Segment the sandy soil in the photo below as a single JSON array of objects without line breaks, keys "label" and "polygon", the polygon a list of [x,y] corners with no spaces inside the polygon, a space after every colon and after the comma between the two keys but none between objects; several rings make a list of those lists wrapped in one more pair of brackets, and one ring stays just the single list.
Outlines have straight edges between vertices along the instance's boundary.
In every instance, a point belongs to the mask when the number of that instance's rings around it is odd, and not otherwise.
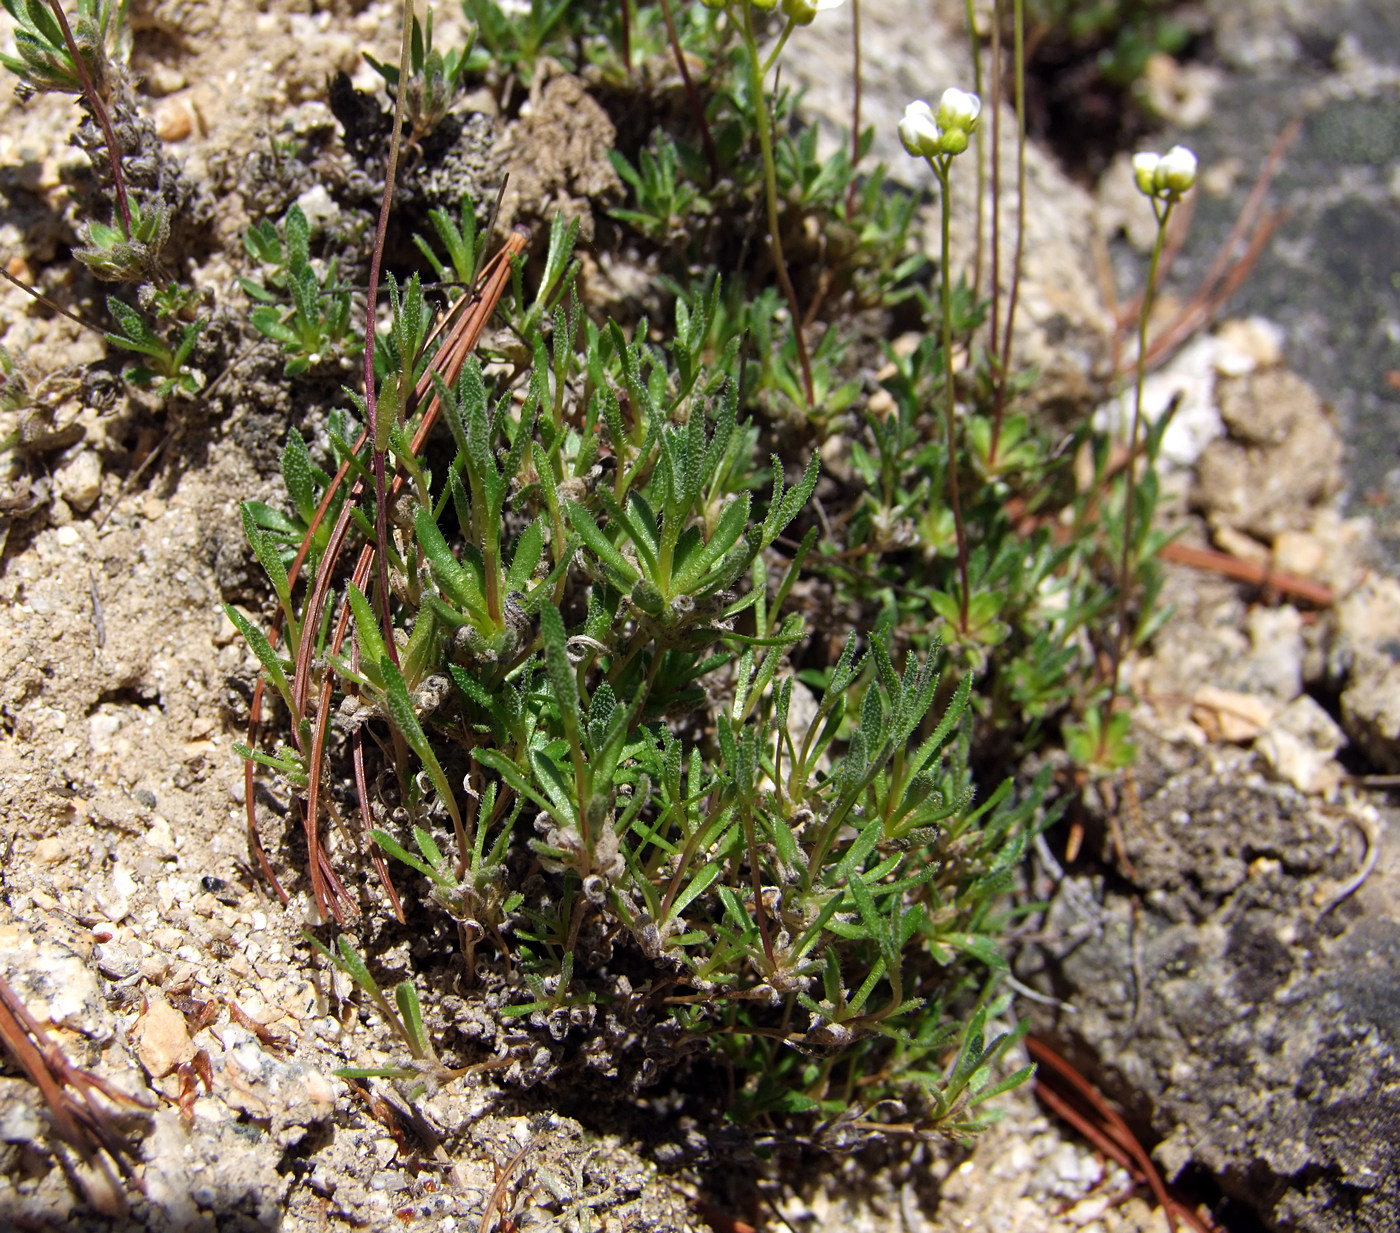
[{"label": "sandy soil", "polygon": [[[212,353],[210,393],[193,405],[166,408],[80,382],[80,366],[104,354],[102,341],[8,288],[0,292],[4,344],[36,375],[52,374],[26,449],[5,479],[6,540],[0,571],[0,812],[6,849],[0,892],[0,972],[70,1058],[137,1098],[131,1184],[116,1185],[48,1133],[36,1091],[12,1072],[0,1077],[0,1226],[31,1229],[269,1229],[384,1228],[739,1229],[738,1218],[778,1229],[1163,1231],[1166,1217],[1138,1198],[1119,1205],[1127,1177],[1042,1113],[1026,1091],[1006,1101],[1007,1119],[970,1150],[934,1146],[832,1159],[792,1154],[761,1162],[678,1110],[640,1106],[625,1117],[551,1108],[546,1094],[497,1089],[486,1073],[444,1087],[410,1111],[389,1086],[371,1098],[331,1075],[337,1066],[382,1064],[396,1055],[380,1021],[307,948],[300,931],[314,920],[306,888],[294,874],[296,837],[282,833],[270,793],[263,838],[294,895],[285,909],[251,868],[243,817],[241,764],[229,748],[240,737],[257,664],[220,610],[222,600],[265,609],[244,548],[237,502],[281,498],[275,462],[289,407],[243,375],[268,368],[267,355],[228,344]],[[295,2],[149,0],[136,6],[134,65],[166,151],[207,194],[210,218],[198,282],[228,305],[249,215],[246,177],[278,127],[332,137],[325,81],[338,68],[368,83],[361,48],[388,58],[395,41],[392,6],[334,4],[310,16]],[[64,142],[77,108],[54,97],[20,105],[0,97],[0,168],[11,207],[0,224],[0,248],[13,273],[61,297],[73,278],[63,254],[74,215],[68,185],[87,161]],[[1355,863],[1328,867],[1339,881]]]}]

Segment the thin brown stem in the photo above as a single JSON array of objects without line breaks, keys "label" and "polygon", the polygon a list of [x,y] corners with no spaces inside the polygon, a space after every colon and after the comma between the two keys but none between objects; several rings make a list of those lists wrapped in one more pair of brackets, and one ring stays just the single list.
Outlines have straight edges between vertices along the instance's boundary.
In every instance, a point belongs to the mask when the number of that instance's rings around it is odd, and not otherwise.
[{"label": "thin brown stem", "polygon": [[1024,46],[1024,0],[1014,0],[1013,10],[1014,33],[1013,64],[1015,75],[1015,105],[1017,117],[1017,188],[1016,231],[1002,351],[996,366],[996,385],[993,427],[989,452],[990,466],[995,464],[1005,408],[1010,369],[1011,353],[1023,262],[1026,200],[1026,151]]},{"label": "thin brown stem", "polygon": [[691,76],[675,24],[669,0],[661,0],[661,7],[669,41],[690,109],[699,129],[704,147],[712,183],[718,182],[723,173],[702,100]]},{"label": "thin brown stem", "polygon": [[[974,296],[979,293],[982,274],[984,223],[984,200],[986,192],[986,141],[983,127],[979,126],[975,134],[976,166],[976,205],[972,289]],[[966,0],[966,18],[973,76],[973,91],[979,99],[983,98],[983,88],[981,52],[976,23],[975,0]]]},{"label": "thin brown stem", "polygon": [[[763,87],[764,66],[761,60],[750,8],[744,7],[744,35],[750,66],[750,80],[765,178],[766,202],[771,246],[777,279],[788,303],[806,400],[809,408],[815,406],[815,393],[810,359],[803,331],[803,315],[786,265],[781,236],[772,127]],[[772,56],[777,55],[791,28],[790,22]]]},{"label": "thin brown stem", "polygon": [[[395,90],[391,132],[384,186],[372,250],[368,282],[363,363],[363,374],[368,423],[374,434],[373,467],[376,500],[375,531],[379,549],[377,556],[377,595],[386,649],[396,668],[400,662],[393,633],[387,558],[388,542],[384,436],[378,423],[378,404],[374,368],[377,294],[399,159],[405,89]],[[414,0],[404,0],[398,80],[405,83],[409,80],[411,28],[414,17]],[[401,415],[406,410],[401,401],[396,406],[396,414]],[[400,362],[409,364],[411,373],[412,357],[400,357]]]},{"label": "thin brown stem", "polygon": [[1003,89],[1001,32],[1002,18],[1002,0],[995,1],[991,42],[991,148],[990,165],[992,207],[990,223],[990,280],[989,353],[994,362],[1000,353],[1000,218],[1001,196],[1000,155],[1000,120]]},{"label": "thin brown stem", "polygon": [[[509,283],[512,261],[526,246],[529,234],[517,229],[483,271],[476,293],[460,298],[434,331],[445,335],[432,367],[452,385]],[[350,488],[303,607],[303,628],[318,628],[329,594],[334,568],[349,532],[351,511],[363,487],[358,480]],[[320,759],[313,751],[309,769],[310,781],[303,824],[313,856],[310,870],[317,907],[338,915],[340,902],[328,899],[328,882],[324,873],[329,867],[312,821],[319,806]],[[325,492],[287,574],[294,586],[321,525],[346,484],[350,469],[350,462],[343,463]],[[306,715],[312,676],[313,638],[305,637],[299,647],[292,681],[293,701],[292,733],[299,747],[302,743],[300,717]],[[247,760],[244,767],[245,807],[250,846],[267,879],[285,904],[289,898],[274,875],[261,844],[256,820],[253,763]],[[429,400],[411,448],[416,452],[435,423],[439,409],[430,374],[425,372],[413,392],[417,401]],[[250,707],[247,744],[255,749],[259,738],[265,682],[258,678]],[[333,649],[339,653],[348,630],[348,612],[342,609]],[[352,448],[357,455],[369,441],[369,427],[364,428]],[[362,557],[363,573],[357,566],[356,583],[363,589],[369,565]],[[275,645],[280,631],[280,615],[275,621],[269,637]],[[328,718],[328,693],[318,716],[318,724]],[[372,561],[373,545],[366,548]]]},{"label": "thin brown stem", "polygon": [[106,331],[60,305],[39,291],[13,275],[7,270],[0,266],[0,276],[52,311],[65,317],[81,327],[105,337]]},{"label": "thin brown stem", "polygon": [[[853,171],[860,161],[862,96],[861,5],[860,0],[852,0],[852,117],[850,161]],[[846,207],[848,216],[854,215],[857,192],[856,182],[853,178],[848,188]]]},{"label": "thin brown stem", "polygon": [[127,191],[121,167],[121,151],[105,105],[92,80],[59,0],[49,0],[49,4],[61,29],[86,99],[103,133],[110,167],[113,175],[113,187],[126,238],[132,238],[132,224]]},{"label": "thin brown stem", "polygon": [[969,552],[965,525],[961,505],[957,463],[955,389],[953,367],[951,319],[952,315],[950,266],[951,254],[950,232],[951,216],[950,181],[950,158],[945,156],[932,164],[940,182],[941,212],[941,305],[943,362],[945,374],[945,418],[947,438],[947,473],[949,500],[954,517],[960,584],[960,633],[967,634],[969,630],[970,593],[968,563]]},{"label": "thin brown stem", "polygon": [[1142,401],[1146,372],[1149,321],[1155,295],[1163,248],[1174,202],[1169,200],[1161,204],[1154,197],[1153,206],[1158,222],[1156,238],[1149,266],[1140,315],[1134,403],[1130,433],[1128,466],[1126,470],[1121,552],[1119,566],[1119,591],[1117,609],[1117,636],[1114,643],[1109,696],[1102,733],[1108,733],[1107,717],[1118,694],[1122,664],[1130,648],[1129,607],[1135,525],[1136,479],[1136,458],[1143,420]]}]

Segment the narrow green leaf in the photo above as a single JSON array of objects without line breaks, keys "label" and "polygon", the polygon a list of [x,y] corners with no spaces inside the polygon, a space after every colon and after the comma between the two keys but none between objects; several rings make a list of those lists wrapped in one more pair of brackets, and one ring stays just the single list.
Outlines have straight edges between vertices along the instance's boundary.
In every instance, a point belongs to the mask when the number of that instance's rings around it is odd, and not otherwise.
[{"label": "narrow green leaf", "polygon": [[431,1047],[425,1031],[419,999],[412,981],[404,980],[395,987],[395,1000],[400,1013],[410,1049],[415,1059],[422,1060],[432,1057]]},{"label": "narrow green leaf", "polygon": [[385,701],[390,719],[423,765],[443,803],[460,829],[460,818],[455,797],[435,753],[422,728],[412,704],[406,683],[390,657],[386,654],[380,661],[380,670],[384,679]]},{"label": "narrow green leaf", "polygon": [[381,632],[378,619],[365,595],[352,583],[347,583],[347,599],[351,608],[360,650],[360,668],[370,680],[378,684],[377,665],[388,657],[388,651]]},{"label": "narrow green leaf", "polygon": [[337,940],[339,955],[337,963],[362,989],[377,999],[382,996],[380,988],[351,942],[348,936],[342,934]]},{"label": "narrow green leaf", "polygon": [[224,612],[246,640],[282,699],[290,715],[295,713],[291,692],[282,663],[264,634],[231,605],[225,603]]},{"label": "narrow green leaf", "polygon": [[624,589],[629,589],[640,577],[637,570],[612,543],[598,526],[589,512],[581,505],[571,499],[564,502],[566,516],[585,544],[602,563],[610,568],[625,584]]},{"label": "narrow green leaf", "polygon": [[705,576],[716,562],[735,545],[747,526],[751,507],[751,496],[746,492],[726,505],[716,525],[714,534],[706,545],[692,555],[676,579],[676,586],[682,590],[688,591],[707,581]]},{"label": "narrow green leaf", "polygon": [[884,917],[877,909],[869,888],[859,873],[853,873],[848,882],[848,889],[860,915],[863,925],[880,949],[887,970],[893,969],[899,960],[898,953]]},{"label": "narrow green leaf", "polygon": [[677,895],[661,924],[681,916],[689,905],[709,888],[721,874],[722,868],[718,862],[705,865],[700,871]]},{"label": "narrow green leaf", "polygon": [[289,619],[294,615],[291,605],[288,574],[277,546],[258,526],[254,512],[247,503],[240,503],[240,512],[243,529],[257,559],[266,573]]},{"label": "narrow green leaf", "polygon": [[308,221],[301,207],[294,202],[288,210],[284,220],[284,233],[286,238],[287,264],[293,276],[306,267],[309,257],[309,243],[310,229]]},{"label": "narrow green leaf", "polygon": [[485,603],[480,588],[472,573],[459,562],[451,551],[430,510],[420,508],[415,515],[414,527],[418,542],[428,560],[433,579],[453,603],[476,618],[484,616]]},{"label": "narrow green leaf", "polygon": [[370,838],[391,856],[428,877],[440,885],[447,886],[455,885],[449,880],[443,879],[434,868],[417,856],[409,852],[390,835],[382,830],[376,829],[369,832]]},{"label": "narrow green leaf", "polygon": [[562,721],[572,746],[579,743],[578,727],[580,700],[575,670],[568,657],[566,631],[561,614],[553,603],[547,602],[540,606],[540,621],[546,671]]}]

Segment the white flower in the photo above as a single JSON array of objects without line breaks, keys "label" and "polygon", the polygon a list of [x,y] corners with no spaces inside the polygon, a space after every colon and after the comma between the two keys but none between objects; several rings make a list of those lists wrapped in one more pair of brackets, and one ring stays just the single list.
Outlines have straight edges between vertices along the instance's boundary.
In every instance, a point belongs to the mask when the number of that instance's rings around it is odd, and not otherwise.
[{"label": "white flower", "polygon": [[1136,154],[1132,160],[1135,184],[1145,195],[1167,201],[1176,201],[1195,184],[1198,163],[1196,157],[1188,148],[1179,145],[1172,148],[1166,155],[1144,152]]},{"label": "white flower", "polygon": [[845,0],[782,0],[782,8],[784,13],[795,25],[810,25],[820,12],[838,8]]},{"label": "white flower", "polygon": [[942,95],[937,113],[923,100],[916,100],[908,105],[899,124],[899,133],[906,150],[915,157],[934,158],[948,158],[960,154],[968,148],[970,133],[974,130],[982,105],[977,95],[951,87]]},{"label": "white flower", "polygon": [[1146,195],[1151,196],[1155,194],[1155,178],[1162,156],[1152,152],[1139,152],[1132,157],[1132,165],[1136,184],[1140,191]]},{"label": "white flower", "polygon": [[915,157],[933,158],[940,153],[943,134],[928,103],[923,100],[916,100],[908,104],[898,126],[899,135],[908,153]]},{"label": "white flower", "polygon": [[1191,150],[1179,145],[1172,148],[1161,160],[1157,168],[1156,178],[1161,187],[1169,193],[1179,196],[1190,189],[1194,185],[1197,171],[1197,158]]},{"label": "white flower", "polygon": [[943,93],[936,116],[937,122],[944,131],[953,130],[966,134],[972,131],[980,114],[981,102],[976,94],[955,88],[949,88]]}]

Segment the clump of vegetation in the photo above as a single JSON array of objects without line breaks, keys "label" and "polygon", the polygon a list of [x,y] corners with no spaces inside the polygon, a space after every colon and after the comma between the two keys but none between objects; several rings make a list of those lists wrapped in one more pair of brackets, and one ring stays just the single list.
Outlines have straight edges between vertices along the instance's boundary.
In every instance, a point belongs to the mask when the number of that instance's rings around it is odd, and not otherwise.
[{"label": "clump of vegetation", "polygon": [[[310,227],[303,208],[294,203],[288,210],[279,229],[267,219],[255,224],[245,236],[245,248],[265,270],[262,283],[240,275],[239,284],[256,303],[248,319],[258,332],[280,343],[286,358],[284,376],[295,377],[326,360],[359,354],[363,340],[351,330],[351,298],[349,290],[339,284],[337,263],[332,259],[319,274],[310,258]],[[279,300],[290,301],[280,307]]]},{"label": "clump of vegetation", "polygon": [[[243,527],[277,602],[270,626],[227,608],[263,668],[247,745],[249,830],[257,838],[253,768],[278,775],[306,832],[305,884],[340,936],[316,946],[369,997],[409,1052],[402,1066],[345,1072],[437,1083],[470,1063],[474,1046],[433,1000],[442,971],[398,975],[391,998],[349,932],[375,871],[390,909],[451,959],[454,985],[489,1015],[508,1083],[607,1081],[633,1092],[684,1068],[721,1070],[724,1113],[753,1126],[799,1125],[831,1145],[876,1132],[967,1135],[986,1122],[985,1102],[1029,1075],[1002,1065],[1019,1034],[997,989],[1016,864],[1047,815],[1048,780],[974,782],[988,744],[1016,754],[1063,734],[1083,768],[1104,771],[1129,757],[1116,665],[1153,629],[1152,436],[1135,424],[1126,466],[1086,427],[1069,447],[1037,428],[1023,405],[1032,384],[981,331],[988,320],[1011,337],[1010,311],[959,272],[948,238],[949,194],[977,180],[979,98],[957,89],[910,109],[900,136],[935,169],[945,226],[937,255],[911,243],[918,201],[864,165],[870,134],[824,158],[774,75],[788,41],[840,0],[735,0],[594,8],[564,0],[537,0],[515,17],[486,0],[464,0],[477,34],[472,50],[434,48],[432,18],[407,20],[397,66],[373,61],[394,101],[387,183],[404,142],[419,148],[471,82],[486,80],[506,105],[551,62],[592,63],[613,89],[666,76],[670,56],[686,86],[688,115],[612,158],[630,193],[611,225],[663,273],[659,315],[610,320],[587,303],[574,223],[554,222],[536,281],[518,231],[491,261],[473,202],[430,217],[437,244],[414,237],[448,300],[437,320],[419,275],[389,279],[389,330],[374,330],[386,216],[361,271],[312,258],[306,213],[296,204],[248,232],[249,329],[279,343],[290,383],[332,357],[361,360],[365,373],[312,444],[292,425],[282,460],[290,510],[246,502]],[[143,357],[126,375],[164,395],[200,391],[198,300],[159,275],[165,207],[127,197],[116,140],[108,140],[116,222],[88,224],[82,258],[98,276],[140,282],[139,310],[112,296],[113,344]],[[55,36],[39,0],[25,0],[33,45],[18,69],[36,90],[72,80],[102,124],[94,58],[105,10],[86,0],[87,40]],[[1175,153],[1142,170],[1161,225],[1186,184]],[[719,269],[704,258],[713,239],[754,228],[745,264]],[[351,287],[369,283],[363,338],[351,323]],[[1097,460],[1091,482],[1077,482],[1067,460],[1082,452]],[[841,433],[849,454],[822,465],[819,445]],[[498,308],[506,328],[487,348],[483,330]],[[912,350],[884,339],[917,330]]]},{"label": "clump of vegetation", "polygon": [[160,186],[138,190],[129,183],[124,160],[136,151],[123,148],[119,132],[153,144],[156,139],[149,122],[139,122],[125,60],[131,46],[124,5],[108,0],[78,0],[72,21],[58,0],[3,0],[15,22],[18,56],[0,55],[0,62],[18,77],[21,100],[46,91],[79,95],[90,129],[78,133],[110,195],[100,189],[87,204],[94,210],[108,209],[108,222],[92,216],[79,221],[74,257],[100,281],[134,284],[139,308],[111,295],[105,301],[116,331],[105,332],[110,344],[146,357],[123,374],[136,386],[153,390],[158,397],[195,395],[206,385],[204,373],[189,363],[209,319],[199,312],[203,300],[191,286],[171,276],[169,247],[175,211],[190,206],[188,187],[177,174],[165,175],[165,161],[157,150],[146,152],[142,175]]},{"label": "clump of vegetation", "polygon": [[[771,32],[763,6],[734,1],[672,33],[714,69],[690,128],[657,132],[638,158],[612,156],[633,197],[613,217],[655,248],[675,295],[671,322],[593,320],[581,298],[570,228],[553,229],[541,291],[529,301],[518,272],[485,270],[487,299],[429,343],[417,281],[395,302],[393,363],[380,364],[376,402],[356,398],[363,430],[333,438],[340,481],[308,473],[299,436],[284,463],[302,518],[324,514],[296,559],[311,571],[303,599],[260,510],[247,510],[251,538],[281,601],[289,659],[237,614],[289,716],[291,744],[244,755],[279,770],[298,795],[314,852],[343,781],[393,883],[420,878],[421,907],[455,936],[462,984],[497,1015],[509,1082],[621,1079],[635,1089],[680,1064],[726,1070],[729,1115],[751,1122],[811,1113],[836,1141],[879,1128],[963,1134],[981,1124],[980,1103],[1028,1074],[992,1075],[1017,1031],[986,1039],[1014,868],[1044,814],[1045,781],[978,792],[970,769],[976,716],[1025,743],[1068,714],[1105,717],[1117,687],[1090,667],[1139,597],[1152,545],[1132,528],[1103,443],[1093,490],[1074,490],[1060,452],[1006,403],[1022,392],[981,355],[961,378],[952,366],[988,313],[973,287],[955,285],[947,246],[934,263],[908,247],[914,201],[858,174],[846,152],[823,161],[780,97],[773,126],[765,83],[787,38],[824,6],[784,6]],[[696,265],[696,253],[756,184],[716,179],[706,152],[755,146],[767,204],[771,286]],[[468,1060],[427,1041],[411,983],[390,1003],[345,935],[332,953],[406,1040],[412,1061],[377,1074],[442,1076]],[[554,30],[588,41],[562,4],[482,19],[478,46],[507,49],[489,69],[528,78]],[[847,375],[880,351],[852,314],[857,307],[929,323],[915,351],[895,355],[881,411]],[[977,127],[978,99],[952,90],[909,148],[933,159],[946,205],[953,162]],[[782,239],[813,227],[843,237],[826,252],[820,312],[801,312]],[[816,440],[839,428],[854,435],[849,471],[828,481],[851,510],[839,530],[815,517]],[[464,203],[463,223],[433,218],[449,262],[419,237],[438,276],[480,270],[473,210]],[[452,341],[474,335],[497,294],[521,345],[483,365]],[[794,597],[817,582],[870,618],[862,634],[820,626]],[[312,857],[311,884],[327,913],[348,920],[355,898]],[[351,579],[333,582],[353,527],[365,544]],[[1059,544],[1046,524],[1074,509],[1080,534]],[[1084,747],[1085,762],[1110,759],[1103,741]],[[828,659],[814,649],[814,633],[840,648]]]}]

